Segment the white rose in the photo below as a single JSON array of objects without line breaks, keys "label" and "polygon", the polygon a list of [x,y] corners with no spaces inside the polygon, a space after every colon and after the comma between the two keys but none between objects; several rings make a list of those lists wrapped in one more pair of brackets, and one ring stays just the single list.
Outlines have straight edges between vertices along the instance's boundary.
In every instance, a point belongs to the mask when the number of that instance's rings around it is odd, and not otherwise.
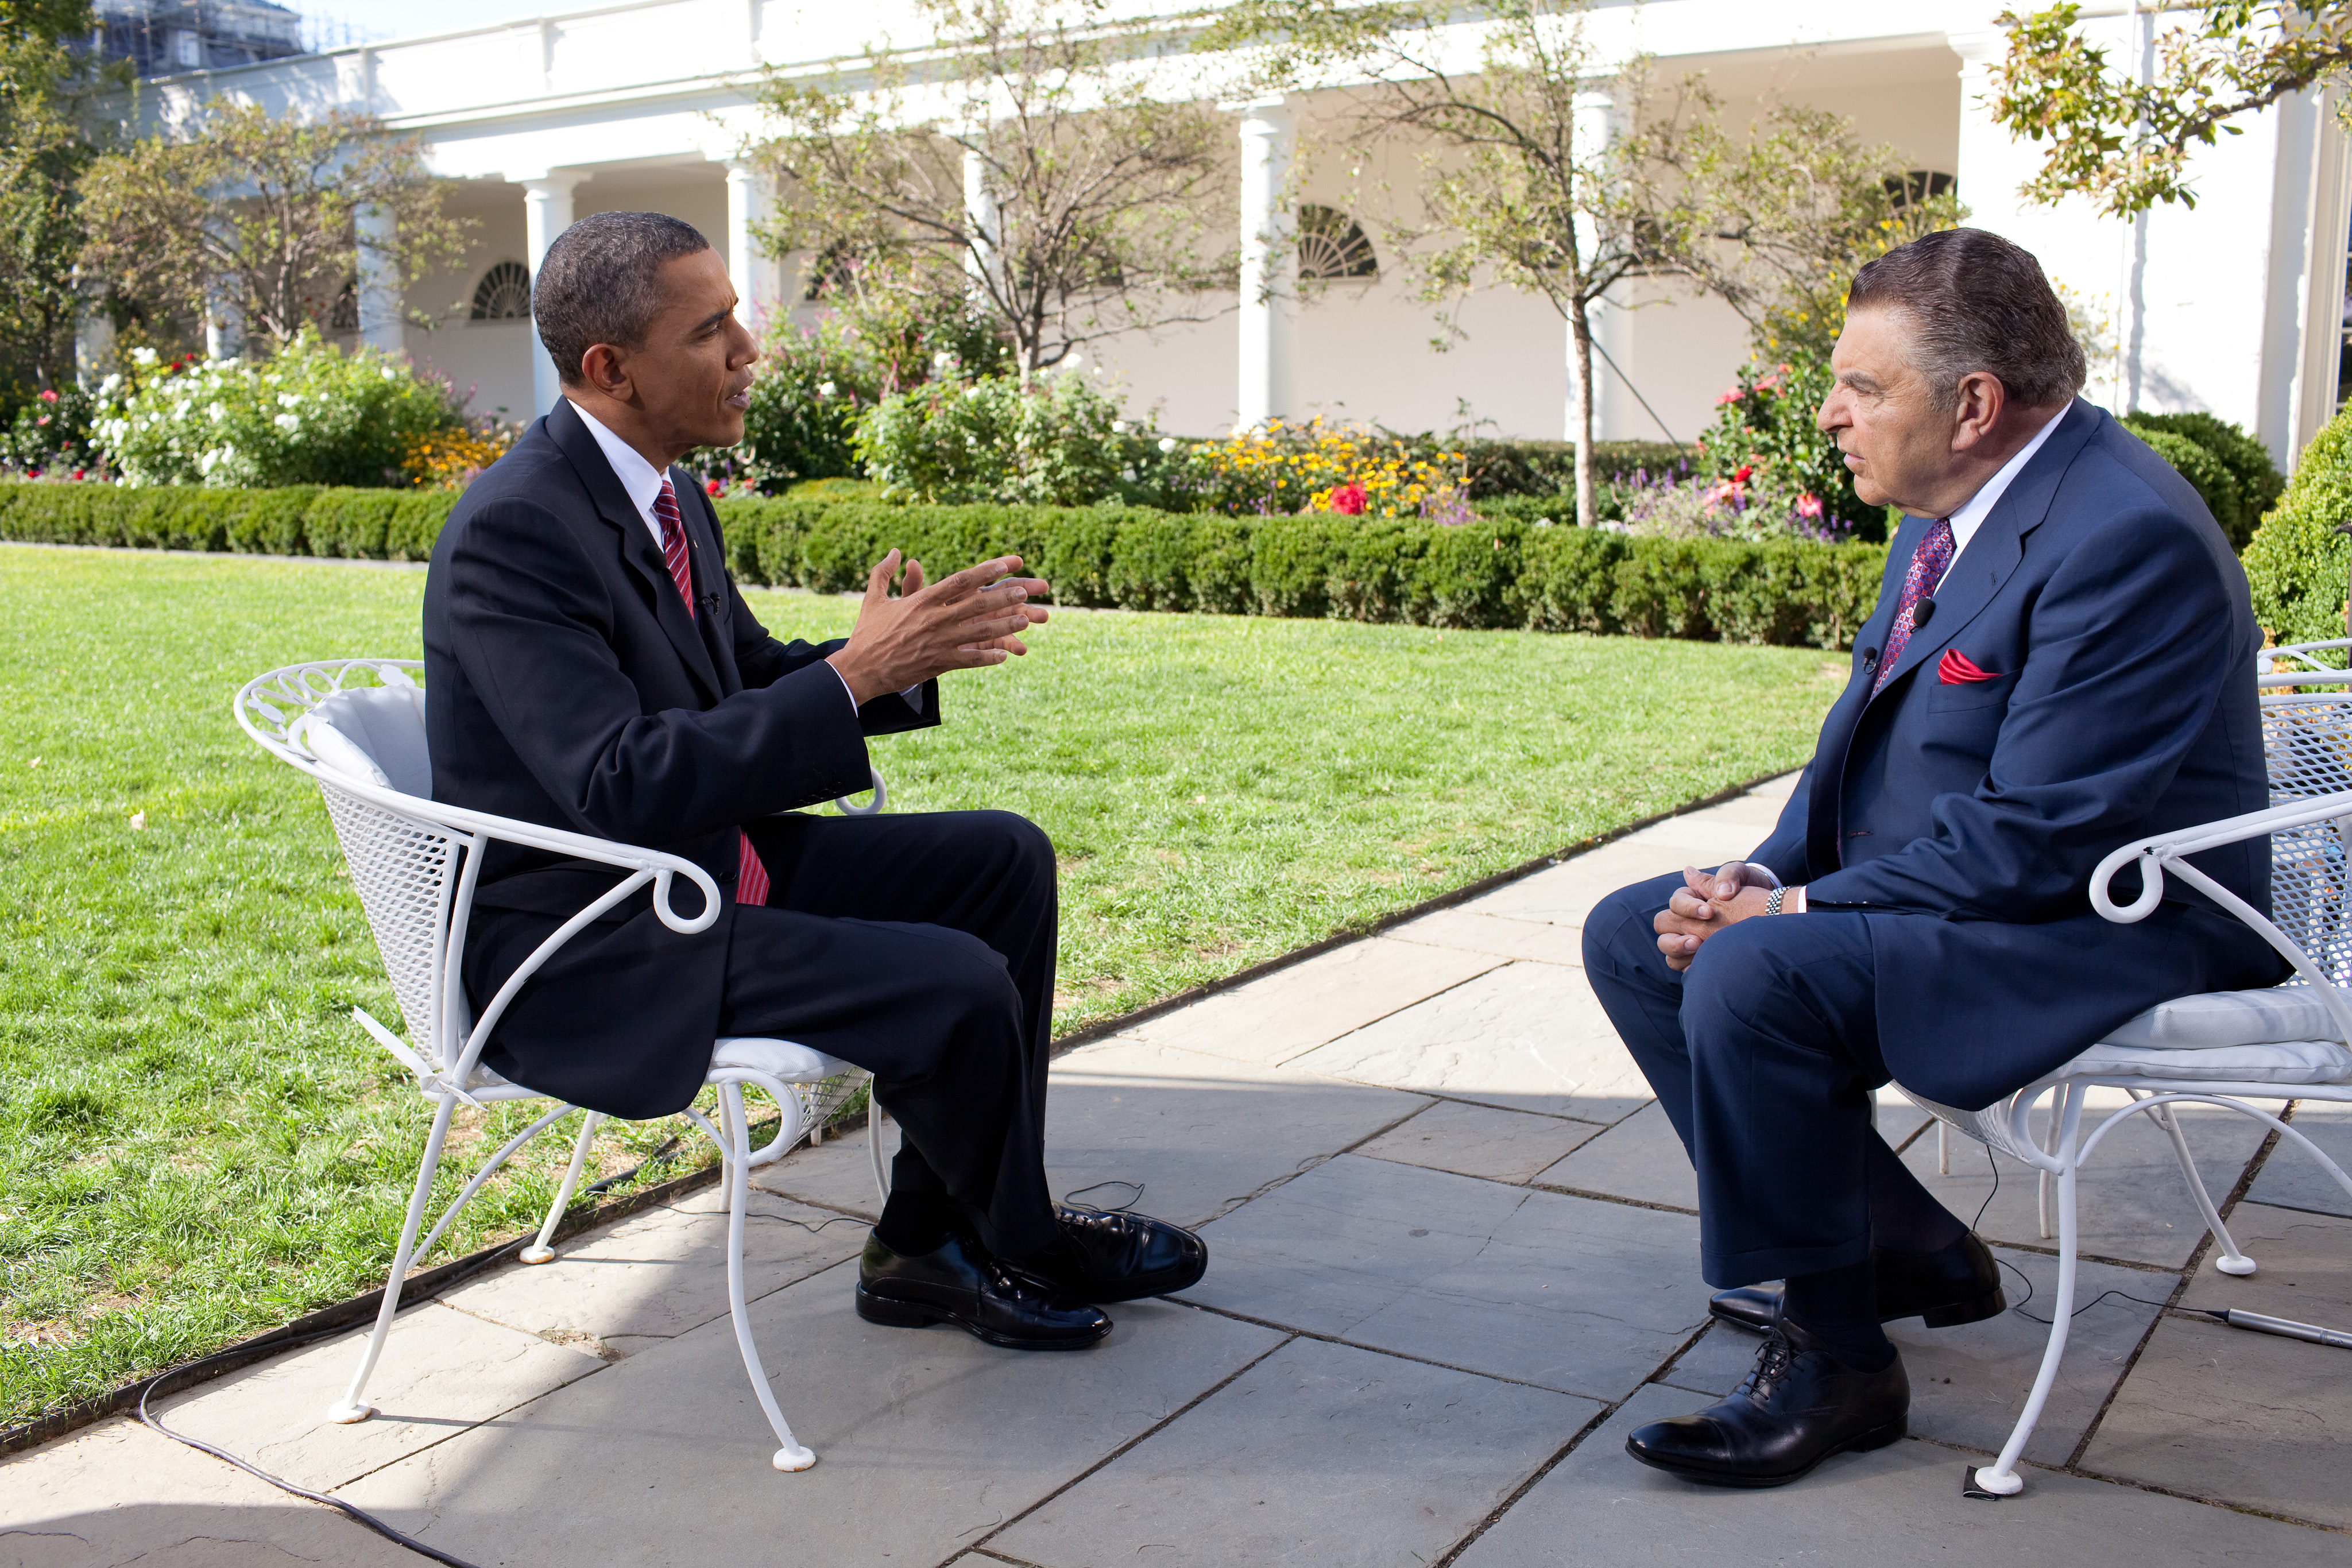
[{"label": "white rose", "polygon": [[1159,450],[1163,454],[1171,454],[1177,449],[1177,441],[1172,437],[1162,437],[1158,444]]},{"label": "white rose", "polygon": [[1125,421],[1114,421],[1111,427],[1113,434],[1122,435],[1128,433],[1128,426]]},{"label": "white rose", "polygon": [[820,383],[817,390],[819,397],[829,398],[835,396],[837,389],[835,382],[829,380]]}]

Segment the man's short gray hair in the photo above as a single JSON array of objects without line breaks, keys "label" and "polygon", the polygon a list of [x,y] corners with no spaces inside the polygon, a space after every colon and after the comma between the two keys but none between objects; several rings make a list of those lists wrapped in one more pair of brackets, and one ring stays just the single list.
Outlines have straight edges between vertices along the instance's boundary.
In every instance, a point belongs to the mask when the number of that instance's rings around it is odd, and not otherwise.
[{"label": "man's short gray hair", "polygon": [[537,330],[565,385],[582,384],[582,358],[597,342],[632,349],[642,345],[661,303],[656,274],[665,261],[710,249],[708,240],[691,225],[675,218],[651,212],[607,212],[583,218],[563,231],[549,247],[532,284],[531,305]]},{"label": "man's short gray hair", "polygon": [[2064,309],[2032,254],[1999,235],[1958,227],[1928,235],[1878,257],[1860,269],[1848,294],[1847,312],[1878,308],[1903,311],[1913,329],[1907,359],[1927,380],[1941,408],[1955,405],[1961,378],[1979,371],[1998,377],[2010,398],[2027,407],[2048,407],[2070,400],[2085,382],[2085,358],[2071,329]]}]

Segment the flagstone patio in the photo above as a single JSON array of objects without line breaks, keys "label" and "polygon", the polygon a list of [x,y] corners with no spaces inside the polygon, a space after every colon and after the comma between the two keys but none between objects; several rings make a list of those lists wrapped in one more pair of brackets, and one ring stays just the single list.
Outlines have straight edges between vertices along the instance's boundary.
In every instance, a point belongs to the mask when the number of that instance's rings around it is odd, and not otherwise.
[{"label": "flagstone patio", "polygon": [[[1070,1051],[1055,1063],[1048,1150],[1058,1189],[1140,1183],[1139,1208],[1204,1228],[1212,1271],[1181,1298],[1118,1307],[1112,1337],[1078,1355],[1009,1354],[949,1331],[869,1327],[850,1311],[855,1254],[874,1202],[861,1129],[762,1172],[751,1239],[752,1316],[787,1414],[820,1464],[779,1475],[728,1325],[715,1187],[572,1239],[553,1264],[488,1274],[402,1314],[371,1394],[384,1414],[356,1427],[321,1422],[356,1354],[350,1335],[272,1360],[170,1400],[166,1419],[300,1485],[338,1494],[468,1563],[1087,1568],[1129,1563],[1503,1565],[1733,1561],[2352,1563],[2352,1354],[2230,1329],[2179,1309],[2227,1305],[2352,1327],[2352,1204],[2287,1154],[2258,1167],[2263,1129],[2220,1113],[2183,1115],[2200,1166],[2262,1270],[2245,1281],[2216,1273],[2160,1133],[2135,1120],[2081,1178],[2085,1302],[2018,1500],[1964,1501],[1961,1474],[2005,1436],[2037,1362],[2056,1268],[2027,1176],[1955,1136],[1943,1161],[1927,1119],[1890,1092],[1880,1124],[1933,1189],[1979,1226],[2009,1269],[2012,1312],[1955,1331],[1897,1326],[1915,1388],[1911,1438],[1766,1493],[1691,1488],[1632,1462],[1623,1433],[1725,1393],[1745,1372],[1755,1339],[1707,1322],[1688,1165],[1578,970],[1579,925],[1594,900],[1625,881],[1750,849],[1790,785],[1785,779]],[[421,1561],[357,1525],[119,1419],[0,1464],[0,1564],[197,1566]],[[2352,1118],[2313,1106],[2295,1119],[2340,1158],[2352,1158]]]}]

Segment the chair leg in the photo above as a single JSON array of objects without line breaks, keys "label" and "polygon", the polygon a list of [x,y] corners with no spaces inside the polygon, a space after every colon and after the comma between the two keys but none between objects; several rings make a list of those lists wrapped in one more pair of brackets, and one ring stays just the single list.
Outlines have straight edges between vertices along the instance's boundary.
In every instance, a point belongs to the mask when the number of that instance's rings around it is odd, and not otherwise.
[{"label": "chair leg", "polygon": [[2250,1276],[2257,1270],[2257,1263],[2236,1247],[2197,1170],[2173,1105],[2163,1105],[2148,1111],[2168,1134],[2182,1175],[2200,1213],[2218,1249],[2214,1266],[2223,1273],[2237,1277]]},{"label": "chair leg", "polygon": [[883,1110],[868,1085],[869,1155],[880,1205],[887,1205],[889,1196],[889,1183],[885,1158],[881,1149]]},{"label": "chair leg", "polygon": [[415,1250],[417,1236],[433,1187],[457,1100],[446,1096],[439,1103],[375,1322],[360,1364],[342,1400],[330,1407],[326,1419],[335,1424],[353,1424],[375,1415],[377,1408],[363,1402],[364,1388],[376,1365],[398,1307],[405,1275]]},{"label": "chair leg", "polygon": [[533,1243],[520,1250],[519,1261],[528,1265],[545,1264],[555,1256],[550,1244],[552,1236],[573,1195],[594,1135],[603,1118],[599,1113],[583,1112],[583,1121],[567,1172]]},{"label": "chair leg", "polygon": [[1939,1176],[1948,1176],[1950,1172],[1948,1138],[1949,1125],[1939,1117],[1936,1122],[1937,1167]]},{"label": "chair leg", "polygon": [[[2051,1213],[2053,1176],[2047,1169],[2039,1172],[2037,1196],[2039,1237],[2045,1241],[2053,1236]],[[2054,1155],[2058,1149],[2063,1109],[2080,1092],[2070,1088],[2053,1094],[2049,1113],[2049,1125],[2044,1152]]]},{"label": "chair leg", "polygon": [[2021,1415],[1993,1466],[1974,1470],[1975,1486],[1994,1496],[2014,1496],[2025,1484],[2015,1469],[2053,1389],[2069,1336],[2077,1281],[2076,1172],[2075,1164],[2083,1090],[2071,1084],[2062,1089],[2052,1109],[2053,1125],[2063,1120],[2063,1137],[2052,1140],[2062,1148],[2062,1167],[2055,1176],[2060,1249],[2059,1279],[2050,1333],[2042,1363]]},{"label": "chair leg", "polygon": [[805,1469],[816,1463],[814,1453],[795,1440],[772,1389],[751,1331],[746,1305],[743,1255],[748,1201],[749,1134],[740,1085],[730,1082],[719,1085],[720,1125],[724,1140],[725,1175],[729,1188],[728,1273],[729,1304],[738,1344],[755,1395],[780,1444],[771,1461],[776,1469],[788,1472]]}]

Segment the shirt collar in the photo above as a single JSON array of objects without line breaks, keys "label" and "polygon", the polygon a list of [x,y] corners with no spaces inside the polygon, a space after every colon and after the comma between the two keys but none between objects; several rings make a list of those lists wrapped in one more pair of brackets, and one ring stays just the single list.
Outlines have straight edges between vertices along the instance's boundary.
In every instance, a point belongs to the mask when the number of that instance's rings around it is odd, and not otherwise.
[{"label": "shirt collar", "polygon": [[637,451],[574,402],[572,405],[604,455],[614,476],[651,531],[657,548],[661,545],[661,528],[652,509],[667,476],[648,463]]},{"label": "shirt collar", "polygon": [[1948,522],[1954,537],[1955,559],[2019,474],[2045,444],[2066,412],[2063,407],[1971,497],[1949,516]]}]

